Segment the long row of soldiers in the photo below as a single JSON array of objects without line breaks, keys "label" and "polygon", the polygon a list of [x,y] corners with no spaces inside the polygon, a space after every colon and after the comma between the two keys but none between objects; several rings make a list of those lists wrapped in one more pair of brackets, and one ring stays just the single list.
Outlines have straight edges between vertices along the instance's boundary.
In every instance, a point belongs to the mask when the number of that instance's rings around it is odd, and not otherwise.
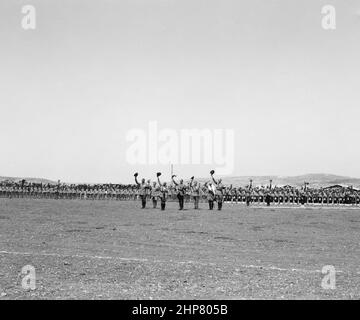
[{"label": "long row of soldiers", "polygon": [[17,198],[48,199],[66,199],[70,200],[75,199],[100,200],[129,200],[136,199],[136,196],[138,189],[136,185],[109,184],[97,184],[93,185],[85,184],[63,184],[59,182],[57,184],[43,183],[27,183],[24,179],[20,182],[12,182],[6,181],[0,182],[0,197],[5,198]]},{"label": "long row of soldiers", "polygon": [[176,181],[176,175],[173,176],[170,183],[162,183],[160,179],[161,173],[157,173],[157,181],[144,180],[138,181],[138,174],[135,174],[135,184],[97,184],[93,185],[85,184],[79,184],[47,183],[30,183],[24,180],[19,182],[5,181],[0,182],[0,197],[11,198],[30,198],[63,199],[111,200],[132,200],[141,199],[142,207],[146,205],[147,199],[151,199],[154,208],[159,201],[163,211],[168,200],[175,200],[179,202],[179,209],[184,210],[184,202],[193,201],[195,210],[199,208],[199,202],[207,201],[210,210],[214,210],[214,202],[217,202],[217,207],[221,211],[223,202],[230,202],[234,203],[243,202],[248,205],[252,203],[259,204],[292,204],[296,205],[303,204],[336,205],[360,205],[360,190],[338,186],[326,188],[298,188],[290,186],[274,187],[270,186],[252,187],[252,180],[249,186],[242,187],[224,186],[221,179],[214,179],[214,171],[210,172],[211,180],[205,183],[200,183],[192,177],[187,182],[183,180]]},{"label": "long row of soldiers", "polygon": [[[306,204],[333,205],[337,204],[350,205],[360,205],[360,192],[352,188],[345,189],[341,187],[334,190],[330,189],[311,189],[305,188],[300,190],[290,186],[279,188],[263,188],[252,188],[251,184],[245,188],[235,188],[231,185],[228,187],[224,186],[221,179],[214,179],[214,170],[210,171],[211,179],[209,182],[205,182],[202,187],[192,176],[187,184],[182,178],[178,183],[175,179],[176,175],[172,175],[172,182],[175,187],[175,191],[179,204],[179,210],[184,210],[184,199],[187,194],[193,199],[194,209],[199,209],[199,202],[203,195],[208,200],[209,210],[214,210],[214,202],[217,202],[217,206],[218,210],[222,210],[222,206],[224,201],[235,203],[240,202],[245,202],[248,206],[252,203],[265,203],[270,207],[270,203],[279,204],[293,204],[302,205]],[[166,203],[170,189],[165,182],[161,184],[160,177],[162,173],[158,172],[157,177],[158,182],[147,181],[143,178],[140,183],[137,178],[139,173],[134,173],[135,181],[139,188],[139,194],[141,201],[141,207],[145,208],[147,199],[150,198],[153,204],[153,208],[156,208],[158,199],[161,203],[161,210],[165,210]]]}]

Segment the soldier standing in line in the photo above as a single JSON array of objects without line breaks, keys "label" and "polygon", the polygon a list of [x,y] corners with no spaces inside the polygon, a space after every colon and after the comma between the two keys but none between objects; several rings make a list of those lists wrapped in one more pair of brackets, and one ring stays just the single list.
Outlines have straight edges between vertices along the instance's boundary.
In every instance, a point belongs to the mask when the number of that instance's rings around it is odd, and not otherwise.
[{"label": "soldier standing in line", "polygon": [[149,184],[146,183],[144,178],[143,177],[140,184],[137,179],[138,175],[138,173],[134,173],[135,181],[139,189],[139,195],[141,200],[142,208],[143,209],[145,209],[146,205],[147,190],[149,189]]},{"label": "soldier standing in line", "polygon": [[158,195],[160,199],[161,203],[161,210],[164,211],[166,206],[166,202],[168,195],[168,190],[166,182],[165,181],[162,185],[159,178],[161,174],[159,171],[157,174],[158,182],[159,186],[160,186]]},{"label": "soldier standing in line", "polygon": [[196,181],[194,181],[194,177],[195,176],[191,177],[190,186],[191,193],[194,200],[194,209],[199,209],[200,191],[201,188],[200,183],[199,183]]},{"label": "soldier standing in line", "polygon": [[229,193],[232,205],[235,201],[236,205],[238,200],[237,197],[237,190],[236,186],[234,189],[231,184],[229,191]]},{"label": "soldier standing in line", "polygon": [[177,190],[177,196],[179,203],[179,210],[183,210],[184,208],[184,198],[186,190],[186,187],[182,178],[178,184],[174,179],[175,176],[176,178],[176,175],[173,175],[172,178],[173,183],[174,183]]},{"label": "soldier standing in line", "polygon": [[252,201],[253,192],[252,185],[253,180],[251,178],[250,180],[250,184],[248,185],[248,189],[246,193],[246,205],[249,206]]},{"label": "soldier standing in line", "polygon": [[150,196],[152,200],[153,205],[153,209],[156,209],[157,205],[157,201],[160,194],[159,195],[160,188],[158,187],[156,182],[154,181],[152,186],[151,187],[150,192]]},{"label": "soldier standing in line", "polygon": [[147,181],[146,196],[147,199],[151,199],[151,181],[149,178]]},{"label": "soldier standing in line", "polygon": [[271,198],[270,191],[266,191],[265,200],[267,206],[270,206],[271,200]]},{"label": "soldier standing in line", "polygon": [[222,179],[221,179],[218,180],[214,179],[213,174],[216,172],[213,170],[211,170],[210,173],[212,180],[216,186],[215,197],[218,204],[218,210],[221,211],[224,197],[224,186],[222,183]]},{"label": "soldier standing in line", "polygon": [[211,182],[209,183],[206,182],[205,185],[207,193],[207,198],[209,206],[209,210],[213,210],[215,197],[215,188],[213,184]]}]

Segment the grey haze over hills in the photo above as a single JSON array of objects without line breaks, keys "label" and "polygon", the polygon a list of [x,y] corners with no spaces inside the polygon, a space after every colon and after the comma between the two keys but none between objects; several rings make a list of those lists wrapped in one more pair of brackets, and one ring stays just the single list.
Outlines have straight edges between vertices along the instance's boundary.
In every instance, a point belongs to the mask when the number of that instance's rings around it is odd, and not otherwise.
[{"label": "grey haze over hills", "polygon": [[12,181],[17,182],[23,180],[21,179],[25,179],[27,182],[36,183],[48,183],[53,184],[51,183],[56,183],[55,181],[47,179],[41,178],[35,178],[17,177],[8,177],[0,176],[0,181]]},{"label": "grey haze over hills", "polygon": [[[355,178],[349,177],[330,174],[319,174],[309,174],[294,176],[244,176],[222,177],[224,184],[228,185],[230,184],[238,186],[244,186],[249,184],[249,180],[252,179],[254,186],[268,185],[271,178],[273,185],[281,186],[285,185],[302,186],[304,182],[308,182],[310,186],[318,187],[336,185],[352,186],[360,189],[360,178]],[[29,182],[36,183],[56,183],[56,181],[42,178],[33,178],[11,177],[6,177],[0,176],[0,181],[8,180],[9,181],[19,181],[23,179]],[[202,182],[209,181],[210,177],[208,178],[199,178],[198,180]]]}]

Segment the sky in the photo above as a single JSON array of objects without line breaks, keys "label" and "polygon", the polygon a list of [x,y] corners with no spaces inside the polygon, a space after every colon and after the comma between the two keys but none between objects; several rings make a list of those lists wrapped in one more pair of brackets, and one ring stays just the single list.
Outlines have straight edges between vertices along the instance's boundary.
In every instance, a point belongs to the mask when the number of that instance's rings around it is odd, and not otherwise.
[{"label": "sky", "polygon": [[[230,175],[296,175],[310,173],[330,173],[360,178],[359,118],[360,114],[360,3],[355,0],[339,1],[291,0],[67,0],[1,0],[0,5],[0,134],[2,139],[0,151],[0,176],[39,177],[70,182],[131,182],[135,171],[142,177],[154,178],[157,171],[163,172],[166,179],[170,176],[170,164],[130,164],[126,155],[130,145],[126,135],[133,129],[148,130],[149,122],[156,120],[159,130],[169,128],[177,133],[184,129],[234,130],[234,166]],[[174,165],[174,171],[179,177],[208,176],[214,164],[179,164]],[[36,30],[23,30],[21,23],[24,15],[21,11],[22,5],[33,5],[36,10]],[[336,30],[323,30],[321,7],[332,4],[336,10]]]}]

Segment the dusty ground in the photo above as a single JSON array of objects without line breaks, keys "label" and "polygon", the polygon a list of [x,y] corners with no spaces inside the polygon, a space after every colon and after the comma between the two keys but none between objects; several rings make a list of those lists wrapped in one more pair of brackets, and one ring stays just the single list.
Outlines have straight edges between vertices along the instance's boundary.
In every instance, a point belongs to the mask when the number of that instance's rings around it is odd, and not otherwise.
[{"label": "dusty ground", "polygon": [[[212,299],[360,299],[360,210],[336,209],[303,209],[257,208],[226,204],[222,212],[205,210],[205,203],[202,210],[194,211],[191,204],[187,204],[188,210],[179,212],[175,203],[169,203],[167,211],[147,209],[139,210],[139,202],[0,199],[0,299],[84,299],[177,299],[207,298]],[[21,285],[22,277],[21,270],[24,265],[33,265],[36,271],[36,290],[25,291]],[[321,272],[324,265],[333,265],[336,270],[336,289],[324,290],[320,284],[324,276]]]}]

